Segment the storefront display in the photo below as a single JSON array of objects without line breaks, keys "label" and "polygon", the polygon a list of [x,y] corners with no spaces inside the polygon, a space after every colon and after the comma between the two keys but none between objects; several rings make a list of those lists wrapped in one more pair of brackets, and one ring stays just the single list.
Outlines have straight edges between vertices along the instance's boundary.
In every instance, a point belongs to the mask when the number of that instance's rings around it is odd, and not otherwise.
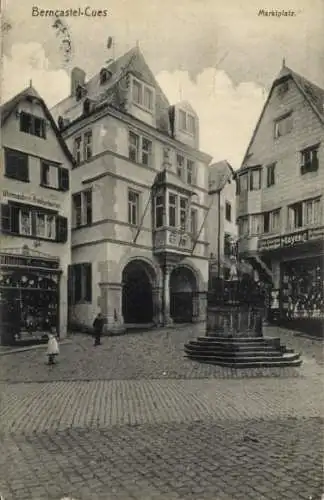
[{"label": "storefront display", "polygon": [[281,312],[283,319],[289,320],[304,319],[323,319],[324,315],[324,299],[323,292],[324,274],[322,258],[317,258],[301,259],[290,262],[283,262],[281,268],[282,283]]}]

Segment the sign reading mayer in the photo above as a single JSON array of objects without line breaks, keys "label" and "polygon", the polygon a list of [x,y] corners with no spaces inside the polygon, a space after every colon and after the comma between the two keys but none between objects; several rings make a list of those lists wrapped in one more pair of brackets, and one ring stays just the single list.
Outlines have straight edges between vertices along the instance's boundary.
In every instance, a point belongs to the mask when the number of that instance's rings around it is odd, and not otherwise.
[{"label": "sign reading mayer", "polygon": [[60,204],[57,203],[53,201],[53,202],[49,200],[43,200],[45,199],[39,197],[34,194],[14,193],[7,190],[3,190],[1,195],[5,198],[15,199],[15,200],[32,202],[40,205],[49,207],[51,208],[60,209]]},{"label": "sign reading mayer", "polygon": [[319,239],[323,238],[324,232],[324,227],[320,227],[313,229],[308,229],[285,235],[266,238],[259,240],[258,245],[258,249],[261,251],[267,251],[281,248],[292,247],[306,242],[310,240]]}]

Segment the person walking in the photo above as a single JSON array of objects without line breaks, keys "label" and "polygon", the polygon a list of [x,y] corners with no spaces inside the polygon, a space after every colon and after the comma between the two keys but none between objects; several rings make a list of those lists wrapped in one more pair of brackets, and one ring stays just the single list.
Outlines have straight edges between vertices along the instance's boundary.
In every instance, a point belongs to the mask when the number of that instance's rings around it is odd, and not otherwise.
[{"label": "person walking", "polygon": [[47,354],[48,358],[48,364],[51,365],[55,364],[55,358],[58,356],[59,352],[59,346],[56,337],[52,334],[48,334]]},{"label": "person walking", "polygon": [[95,339],[94,346],[101,345],[101,337],[104,324],[104,319],[101,313],[98,313],[93,323],[94,335]]}]

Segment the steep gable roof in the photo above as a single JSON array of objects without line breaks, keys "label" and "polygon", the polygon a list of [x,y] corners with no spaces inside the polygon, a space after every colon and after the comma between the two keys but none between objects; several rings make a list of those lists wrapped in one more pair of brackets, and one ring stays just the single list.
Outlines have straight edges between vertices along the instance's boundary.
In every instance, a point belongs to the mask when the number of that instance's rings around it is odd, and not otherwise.
[{"label": "steep gable roof", "polygon": [[234,175],[234,171],[232,167],[226,160],[223,160],[212,164],[209,167],[209,189],[213,191],[218,191],[223,189],[226,184]]},{"label": "steep gable roof", "polygon": [[272,84],[269,94],[260,115],[243,159],[241,169],[248,156],[249,150],[252,144],[256,134],[265,111],[272,95],[274,88],[283,81],[291,78],[301,93],[323,125],[324,123],[324,90],[304,77],[295,72],[288,67],[284,65],[279,74]]},{"label": "steep gable roof", "polygon": [[10,116],[15,110],[20,102],[26,99],[31,98],[38,102],[42,108],[47,119],[48,119],[60,145],[68,159],[73,165],[75,162],[63,138],[62,137],[58,128],[47,106],[36,90],[31,86],[26,88],[11,99],[3,104],[0,108],[1,122],[1,127],[3,127],[5,123]]}]

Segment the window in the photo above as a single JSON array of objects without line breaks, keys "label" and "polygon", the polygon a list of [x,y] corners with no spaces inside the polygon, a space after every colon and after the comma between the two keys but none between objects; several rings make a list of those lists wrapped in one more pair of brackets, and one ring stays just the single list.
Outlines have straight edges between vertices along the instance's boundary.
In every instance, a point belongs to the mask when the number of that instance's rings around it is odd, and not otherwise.
[{"label": "window", "polygon": [[193,161],[188,159],[187,162],[187,183],[189,184],[193,184],[195,181],[195,176],[194,163]]},{"label": "window", "polygon": [[230,203],[226,201],[225,204],[225,217],[227,221],[231,222],[231,203]]},{"label": "window", "polygon": [[138,105],[146,109],[146,110],[153,111],[153,106],[154,96],[153,89],[141,82],[133,78],[132,83],[132,94],[133,102]]},{"label": "window", "polygon": [[190,231],[193,236],[196,236],[198,232],[198,213],[197,209],[191,209],[190,216]]},{"label": "window", "polygon": [[246,173],[239,177],[240,188],[240,192],[246,192],[248,189],[248,174]]},{"label": "window", "polygon": [[42,138],[46,139],[46,123],[44,119],[30,114],[25,112],[20,112],[20,131]]},{"label": "window", "polygon": [[19,234],[24,235],[32,235],[32,214],[31,210],[27,209],[20,209],[19,214]]},{"label": "window", "polygon": [[261,187],[261,169],[254,169],[250,171],[250,191],[259,190]]},{"label": "window", "polygon": [[111,72],[104,68],[100,71],[100,84],[102,85],[106,83],[111,77]]},{"label": "window", "polygon": [[287,134],[290,133],[293,127],[293,120],[291,112],[290,114],[284,116],[275,121],[274,130],[274,138],[278,138]]},{"label": "window", "polygon": [[302,202],[296,203],[288,207],[288,226],[290,230],[291,230],[305,226],[315,225],[320,223],[320,198],[316,198]]},{"label": "window", "polygon": [[84,159],[85,161],[89,160],[92,156],[92,131],[89,131],[84,134]]},{"label": "window", "polygon": [[279,232],[280,230],[280,209],[263,213],[263,229],[264,233],[275,232]]},{"label": "window", "polygon": [[128,220],[129,224],[136,225],[138,224],[139,220],[139,193],[135,191],[131,190],[128,190]]},{"label": "window", "polygon": [[2,229],[5,232],[17,235],[50,240],[63,243],[67,241],[68,235],[68,223],[67,218],[60,216],[56,214],[41,210],[35,207],[29,207],[19,204],[3,204],[1,207]]},{"label": "window", "polygon": [[129,157],[132,161],[136,162],[138,161],[139,143],[139,136],[134,133],[130,131],[129,134]]},{"label": "window", "polygon": [[155,227],[158,228],[163,226],[164,224],[164,196],[162,195],[157,195],[155,199]]},{"label": "window", "polygon": [[184,175],[184,168],[185,160],[183,156],[178,154],[177,155],[177,174],[179,178],[183,179]]},{"label": "window", "polygon": [[79,136],[74,139],[74,158],[76,162],[76,164],[80,164],[82,160],[81,155],[81,146],[82,140],[81,136]]},{"label": "window", "polygon": [[241,217],[238,221],[238,228],[239,234],[240,236],[244,236],[248,235],[249,231],[248,217]]},{"label": "window", "polygon": [[72,289],[72,303],[85,302],[92,302],[92,267],[91,263],[82,263],[80,264],[75,264],[71,266],[70,276],[69,277],[72,282],[71,291]]},{"label": "window", "polygon": [[257,235],[262,233],[262,218],[261,214],[256,214],[251,216],[251,235]]},{"label": "window", "polygon": [[195,118],[192,114],[188,113],[183,110],[179,110],[179,129],[192,135],[196,134],[195,133]]},{"label": "window", "polygon": [[188,209],[188,202],[187,198],[180,197],[180,226],[181,230],[185,231],[187,229]]},{"label": "window", "polygon": [[43,162],[45,161],[41,162],[41,185],[44,186],[58,189],[59,185],[59,167],[55,165],[50,164],[49,162]]},{"label": "window", "polygon": [[267,167],[267,187],[272,187],[270,186],[275,185],[275,167],[276,167],[275,163],[268,166]]},{"label": "window", "polygon": [[43,238],[55,240],[56,239],[55,222],[55,216],[53,215],[45,214],[37,211],[36,215],[35,228],[35,232],[36,236]]},{"label": "window", "polygon": [[92,192],[90,189],[75,194],[72,196],[73,208],[72,216],[73,222],[73,227],[75,228],[84,226],[92,224]]},{"label": "window", "polygon": [[149,166],[151,165],[152,146],[152,142],[149,140],[143,137],[142,140],[142,164]]},{"label": "window", "polygon": [[177,211],[177,196],[171,193],[169,193],[169,216],[168,225],[172,227],[176,227],[177,225],[177,219],[176,215]]},{"label": "window", "polygon": [[15,150],[5,149],[5,176],[21,181],[28,182],[29,180],[28,155]]},{"label": "window", "polygon": [[313,146],[313,147],[305,149],[306,150],[301,151],[301,173],[302,175],[309,172],[316,171],[318,170],[319,163],[318,160],[318,146]]},{"label": "window", "polygon": [[232,239],[230,234],[226,233],[224,235],[224,254],[226,257],[230,257],[232,254]]}]

